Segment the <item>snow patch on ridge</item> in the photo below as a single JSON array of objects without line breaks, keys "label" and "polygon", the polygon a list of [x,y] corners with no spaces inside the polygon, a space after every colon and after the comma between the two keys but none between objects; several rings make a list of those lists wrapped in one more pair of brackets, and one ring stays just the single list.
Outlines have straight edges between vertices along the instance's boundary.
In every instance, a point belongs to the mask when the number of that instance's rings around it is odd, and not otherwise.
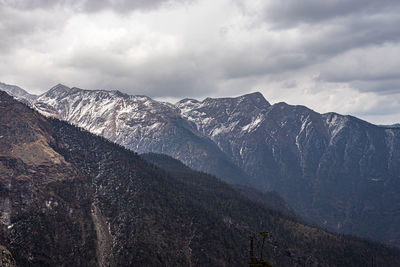
[{"label": "snow patch on ridge", "polygon": [[347,117],[336,114],[331,114],[327,116],[326,123],[331,133],[331,137],[332,139],[345,127],[347,122],[348,122],[348,118],[345,118]]},{"label": "snow patch on ridge", "polygon": [[257,129],[262,122],[263,122],[264,118],[265,117],[261,114],[255,118],[252,122],[242,127],[242,131],[245,132],[251,132]]},{"label": "snow patch on ridge", "polygon": [[216,128],[211,131],[210,135],[214,137],[215,136],[224,133],[232,132],[235,127],[236,127],[239,122],[240,121],[236,121],[234,122],[227,124],[229,125],[225,125],[223,124],[219,126],[221,127]]}]

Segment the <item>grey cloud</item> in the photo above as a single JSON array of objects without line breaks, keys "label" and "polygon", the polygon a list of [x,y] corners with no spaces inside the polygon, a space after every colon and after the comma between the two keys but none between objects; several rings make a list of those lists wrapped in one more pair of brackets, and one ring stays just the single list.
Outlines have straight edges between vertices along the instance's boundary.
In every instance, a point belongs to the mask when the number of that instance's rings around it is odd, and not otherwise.
[{"label": "grey cloud", "polygon": [[[393,96],[400,95],[400,57],[393,56],[400,53],[400,2],[387,0],[377,1],[369,0],[339,1],[293,0],[279,1],[271,0],[269,5],[259,8],[257,14],[241,14],[227,22],[218,20],[193,21],[187,17],[189,10],[182,17],[189,28],[149,23],[147,15],[156,20],[160,7],[195,1],[191,0],[142,0],[138,1],[118,0],[0,0],[0,60],[5,63],[0,68],[1,79],[5,82],[20,84],[20,80],[33,87],[45,89],[59,82],[89,89],[117,89],[133,94],[144,94],[154,97],[198,97],[237,94],[253,89],[262,90],[276,85],[276,100],[280,97],[280,88],[290,88],[298,105],[307,100],[307,95],[300,90],[315,85],[315,91],[327,95],[335,85],[357,89],[356,93]],[[79,39],[80,34],[85,37],[85,28],[75,35],[74,28],[80,27],[80,21],[87,22],[96,30],[96,23],[110,18],[110,28],[105,31],[99,30],[99,43]],[[205,9],[215,8],[210,1],[207,5],[196,5],[195,14],[208,14]],[[119,14],[92,14],[103,10],[111,10],[123,14],[121,21]],[[125,14],[136,10],[153,12],[140,14]],[[123,32],[122,36],[113,37],[114,28]],[[165,11],[161,16],[172,14],[179,16],[179,12]],[[317,72],[321,75],[314,82],[312,78]],[[219,34],[207,33],[220,28]],[[232,8],[224,3],[218,8]],[[201,33],[197,34],[197,27],[204,27]],[[134,25],[143,27],[136,31]],[[233,9],[226,13],[236,14]],[[362,54],[353,52],[362,49]],[[140,63],[135,56],[142,57]],[[399,102],[392,107],[400,107]],[[143,50],[142,54],[134,49]]]},{"label": "grey cloud", "polygon": [[[245,76],[270,74],[307,68],[313,65],[322,63],[336,56],[361,47],[377,46],[389,43],[396,43],[400,41],[400,2],[393,0],[376,1],[372,0],[358,0],[354,1],[340,0],[329,0],[325,1],[311,0],[299,1],[294,0],[274,1],[264,2],[259,18],[267,22],[265,33],[273,32],[277,34],[281,33],[282,48],[280,50],[278,44],[273,45],[279,48],[275,51],[270,51],[269,39],[260,48],[254,49],[250,48],[248,52],[239,53],[239,55],[232,56],[233,62],[227,66],[228,77],[233,76]],[[301,35],[300,39],[288,45],[291,40],[284,37],[288,29],[296,30]],[[253,26],[259,29],[258,32],[262,32],[260,28],[260,23],[254,22]]]},{"label": "grey cloud", "polygon": [[304,23],[313,24],[354,14],[362,15],[363,14],[376,14],[382,11],[398,11],[400,7],[399,1],[395,0],[383,0],[379,1],[371,0],[354,0],[350,1],[346,0],[327,0],[323,1],[317,0],[305,0],[301,1],[293,0],[287,0],[285,1],[270,1],[264,8],[264,15],[266,20],[279,27],[291,27],[295,25]]},{"label": "grey cloud", "polygon": [[208,94],[216,90],[217,78],[212,74],[212,70],[197,64],[198,57],[188,54],[181,54],[177,57],[173,56],[156,57],[150,58],[145,62],[138,64],[132,61],[128,63],[124,54],[107,54],[96,51],[84,50],[77,51],[66,61],[57,63],[59,68],[68,69],[74,69],[73,73],[68,74],[70,80],[78,82],[81,78],[81,73],[85,73],[85,79],[80,83],[83,87],[91,89],[119,89],[131,94],[144,94],[153,97],[182,97],[180,96],[200,97]]},{"label": "grey cloud", "polygon": [[[391,117],[391,121],[394,122],[399,122],[400,115],[400,111],[399,107],[400,103],[400,96],[398,95],[389,95],[383,98],[382,98],[378,101],[371,107],[365,110],[358,110],[356,115],[359,116],[363,117],[367,117],[369,116],[378,118],[383,119],[389,117]],[[381,124],[383,123],[379,123],[377,124]]]},{"label": "grey cloud", "polygon": [[400,44],[386,44],[388,45],[378,46],[355,50],[334,58],[319,66],[320,74],[319,78],[322,82],[326,81],[340,83],[348,83],[358,90],[366,92],[376,92],[382,94],[391,94],[400,93],[400,56],[399,52],[400,48]]},{"label": "grey cloud", "polygon": [[259,48],[250,50],[244,49],[244,51],[233,53],[227,58],[223,59],[221,63],[223,66],[225,77],[229,79],[248,77],[250,76],[271,75],[295,70],[306,66],[314,62],[313,55],[291,51],[280,51],[277,53],[269,53],[266,48],[259,47]]},{"label": "grey cloud", "polygon": [[[379,46],[388,43],[395,43],[400,41],[400,2],[392,0],[376,1],[371,0],[341,1],[327,1],[307,0],[303,1],[290,0],[286,1],[264,1],[258,15],[247,13],[248,17],[252,16],[252,22],[247,25],[254,35],[273,35],[277,37],[264,40],[260,42],[255,41],[249,45],[233,49],[227,48],[223,51],[226,55],[221,61],[221,65],[224,67],[226,78],[237,78],[254,76],[273,75],[303,70],[315,65],[324,63],[332,58],[352,50],[363,47]],[[298,35],[297,39],[292,39],[291,30]],[[260,23],[260,19],[266,22],[265,24]],[[242,6],[247,6],[244,2]]]},{"label": "grey cloud", "polygon": [[386,95],[384,94],[391,95],[400,94],[400,80],[398,75],[396,78],[389,79],[385,80],[373,80],[365,81],[367,80],[355,81],[350,83],[354,88],[364,92],[373,92],[378,93],[381,95]]},{"label": "grey cloud", "polygon": [[1,0],[0,3],[0,7],[4,8],[5,7],[9,7],[17,9],[24,9],[41,8],[45,8],[52,7],[60,3],[66,1],[54,0],[56,1],[48,0]]},{"label": "grey cloud", "polygon": [[325,68],[321,73],[318,78],[321,81],[326,81],[331,82],[342,83],[360,81],[364,81],[365,83],[372,82],[376,82],[381,83],[385,81],[385,80],[390,81],[394,80],[399,77],[400,77],[400,73],[399,69],[395,69],[387,70],[387,72],[377,71],[368,71],[369,65],[361,66],[359,65],[355,66],[345,67],[341,70],[339,66],[332,65]]},{"label": "grey cloud", "polygon": [[162,5],[167,4],[178,2],[189,2],[192,0],[78,0],[74,1],[64,0],[1,0],[0,5],[17,9],[45,9],[59,7],[69,8],[75,11],[88,12],[97,12],[106,9],[112,10],[121,13],[126,13],[135,10],[147,10],[157,8]]},{"label": "grey cloud", "polygon": [[61,17],[56,14],[47,14],[31,12],[21,12],[14,10],[0,7],[0,51],[4,54],[21,47],[28,47],[32,45],[31,41],[33,40],[29,37],[35,38],[35,34],[49,31],[53,31],[60,27],[64,23],[66,18]]},{"label": "grey cloud", "polygon": [[327,30],[323,31],[319,34],[312,35],[305,44],[305,48],[309,50],[309,52],[330,56],[338,54],[352,49],[374,45],[379,45],[391,42],[396,42],[400,41],[400,29],[398,26],[400,22],[400,17],[398,16],[391,18],[389,15],[389,18],[381,17],[377,18],[373,17],[354,17],[345,19],[341,24],[335,24],[331,26],[327,26]]},{"label": "grey cloud", "polygon": [[[271,74],[303,69],[313,65],[320,64],[335,57],[352,50],[360,48],[365,48],[384,45],[388,43],[396,43],[400,41],[400,17],[397,13],[396,15],[378,16],[358,16],[342,18],[334,24],[311,25],[297,28],[301,33],[301,38],[290,45],[291,39],[285,40],[285,32],[282,32],[282,39],[278,41],[274,40],[267,40],[254,47],[243,47],[241,51],[232,51],[226,61],[225,67],[228,78],[237,77]],[[279,47],[279,41],[283,43]]]},{"label": "grey cloud", "polygon": [[119,12],[124,13],[128,11],[136,10],[141,9],[147,10],[156,8],[164,4],[168,4],[174,2],[188,2],[188,0],[136,0],[132,1],[128,0],[121,0],[117,1],[109,0],[86,0],[83,5],[83,8],[85,11],[94,12],[105,9],[112,9]]}]

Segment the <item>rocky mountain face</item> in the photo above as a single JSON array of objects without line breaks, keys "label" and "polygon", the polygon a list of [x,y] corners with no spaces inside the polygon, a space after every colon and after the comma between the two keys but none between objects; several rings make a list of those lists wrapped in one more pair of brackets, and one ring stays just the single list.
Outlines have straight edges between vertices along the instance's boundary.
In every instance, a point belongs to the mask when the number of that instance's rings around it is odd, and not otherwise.
[{"label": "rocky mountain face", "polygon": [[214,174],[226,181],[254,187],[263,191],[273,190],[279,193],[297,213],[310,221],[339,232],[359,235],[400,246],[400,230],[397,226],[400,221],[400,128],[377,126],[350,116],[343,116],[335,113],[319,114],[303,106],[293,106],[283,103],[270,105],[259,92],[235,98],[206,99],[202,101],[184,99],[174,105],[156,101],[144,96],[129,96],[117,91],[90,91],[58,85],[34,100],[32,106],[44,114],[65,120],[140,153],[147,152],[165,153],[180,160],[192,168]]},{"label": "rocky mountain face", "polygon": [[0,82],[0,90],[4,91],[11,95],[19,101],[24,103],[28,105],[31,105],[32,101],[33,103],[37,97],[38,96],[30,94],[23,89],[19,87],[14,85],[10,85]]},{"label": "rocky mountain face", "polygon": [[316,266],[364,266],[372,256],[378,264],[397,267],[400,263],[400,251],[376,243],[342,235],[336,235],[317,228],[299,223],[294,219],[259,202],[253,202],[225,183],[207,174],[193,171],[172,159],[147,156],[154,164],[176,167],[164,170],[143,160],[135,153],[99,137],[56,119],[46,118],[0,91],[0,238],[1,262],[21,266],[242,266],[246,264],[248,253],[248,236],[265,229],[272,232],[265,245],[264,255],[276,266],[302,266],[309,264]]},{"label": "rocky mountain face", "polygon": [[[197,169],[212,173],[218,176],[225,177],[227,181],[234,183],[247,183],[247,175],[239,168],[220,150],[216,144],[198,132],[194,125],[180,116],[180,110],[171,104],[157,101],[145,96],[130,96],[117,91],[94,91],[71,88],[62,85],[58,85],[37,98],[33,104],[34,108],[43,114],[65,120],[76,125],[124,146],[139,153],[148,152],[164,153],[183,160],[185,164]],[[192,156],[196,154],[196,159]]]},{"label": "rocky mountain face", "polygon": [[190,100],[182,100],[178,105],[187,119],[195,123],[198,129],[212,140],[240,167],[252,178],[252,185],[259,188],[276,190],[302,216],[336,231],[364,236],[400,246],[400,232],[397,227],[400,221],[400,129],[379,127],[350,116],[343,116],[335,113],[319,114],[303,106],[293,106],[281,103],[270,106],[261,95],[257,94],[229,99],[207,99],[201,102]]}]

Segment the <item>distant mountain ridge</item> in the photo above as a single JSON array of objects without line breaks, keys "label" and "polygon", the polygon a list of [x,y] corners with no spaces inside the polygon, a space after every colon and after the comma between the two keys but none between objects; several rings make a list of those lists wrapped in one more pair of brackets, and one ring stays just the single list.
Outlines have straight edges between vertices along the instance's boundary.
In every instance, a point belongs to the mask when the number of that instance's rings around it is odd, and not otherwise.
[{"label": "distant mountain ridge", "polygon": [[6,91],[7,92],[18,100],[25,103],[26,104],[30,105],[37,97],[36,95],[29,94],[28,92],[21,88],[15,85],[10,85],[0,82],[0,90]]},{"label": "distant mountain ridge", "polygon": [[378,125],[385,128],[400,128],[400,123],[395,123],[397,124],[387,125]]},{"label": "distant mountain ridge", "polygon": [[115,91],[90,91],[58,85],[31,102],[33,107],[43,114],[54,116],[84,128],[140,153],[151,152],[164,153],[180,160],[192,168],[214,174],[228,182],[248,185],[263,190],[275,190],[303,217],[333,230],[367,237],[395,245],[400,246],[400,151],[400,128],[377,126],[351,116],[345,116],[335,113],[320,114],[303,106],[292,106],[285,103],[270,104],[259,92],[233,98],[208,98],[204,100],[184,99],[174,105],[153,100],[144,96],[131,96]]}]

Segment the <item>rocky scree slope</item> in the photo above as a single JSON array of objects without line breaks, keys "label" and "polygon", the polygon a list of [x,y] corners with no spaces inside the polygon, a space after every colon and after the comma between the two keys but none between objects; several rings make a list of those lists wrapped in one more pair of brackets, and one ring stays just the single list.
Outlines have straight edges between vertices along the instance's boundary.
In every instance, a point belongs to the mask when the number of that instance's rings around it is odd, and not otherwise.
[{"label": "rocky scree slope", "polygon": [[[17,102],[4,92],[0,92],[0,243],[5,251],[9,251],[18,266],[243,266],[247,260],[248,236],[256,232],[267,229],[273,233],[266,245],[265,255],[276,266],[302,266],[306,263],[325,266],[363,266],[370,255],[374,256],[376,261],[387,266],[398,266],[400,262],[400,251],[373,242],[331,233],[299,223],[288,217],[259,203],[253,202],[238,193],[227,184],[210,175],[187,170],[179,175],[159,168],[143,160],[133,152],[59,120],[45,118],[23,104]],[[36,150],[36,158],[22,151]]]}]

